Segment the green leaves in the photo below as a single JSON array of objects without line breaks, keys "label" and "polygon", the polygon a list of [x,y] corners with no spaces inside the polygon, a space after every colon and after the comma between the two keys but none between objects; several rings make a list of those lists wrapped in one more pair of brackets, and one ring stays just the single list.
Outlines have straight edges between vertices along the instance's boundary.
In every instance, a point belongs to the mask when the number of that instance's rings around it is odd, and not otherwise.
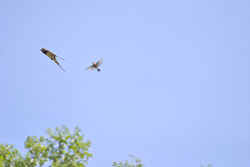
[{"label": "green leaves", "polygon": [[129,163],[127,160],[123,163],[124,162],[120,162],[116,163],[118,162],[113,162],[113,165],[111,166],[118,167],[141,167],[145,166],[142,164],[140,159],[139,158],[135,158],[133,155],[129,155],[132,159]]},{"label": "green leaves", "polygon": [[17,151],[19,150],[14,149],[13,145],[4,144],[0,144],[0,167],[20,167],[18,166],[22,167],[23,165],[23,159],[19,152]]},{"label": "green leaves", "polygon": [[[80,128],[76,127],[72,134],[66,126],[62,126],[61,128],[57,128],[54,130],[48,128],[47,131],[48,137],[43,137],[31,136],[27,137],[25,143],[25,147],[27,150],[26,156],[22,156],[12,145],[4,144],[0,144],[0,167],[41,167],[45,166],[52,167],[86,167],[89,158],[93,155],[89,153],[89,149],[92,143],[88,140],[84,142],[84,136],[79,132],[81,132]],[[118,163],[114,162],[113,165],[115,167],[141,167],[145,166],[141,162],[141,160],[131,155],[129,156],[133,159],[131,161],[119,162]]]},{"label": "green leaves", "polygon": [[84,140],[84,136],[80,134],[80,130],[77,126],[72,134],[66,126],[60,127],[62,128],[57,128],[53,131],[52,129],[47,129],[48,138],[42,137],[30,136],[25,140],[25,148],[27,149],[27,153],[23,158],[19,153],[19,152],[10,145],[0,145],[0,167],[31,167],[42,166],[50,164],[50,167],[85,167],[87,163],[89,158],[93,156],[88,151],[91,144],[89,140],[85,142]]},{"label": "green leaves", "polygon": [[[212,167],[212,165],[211,164],[207,164],[207,167]],[[201,165],[201,167],[204,167],[204,165]]]}]

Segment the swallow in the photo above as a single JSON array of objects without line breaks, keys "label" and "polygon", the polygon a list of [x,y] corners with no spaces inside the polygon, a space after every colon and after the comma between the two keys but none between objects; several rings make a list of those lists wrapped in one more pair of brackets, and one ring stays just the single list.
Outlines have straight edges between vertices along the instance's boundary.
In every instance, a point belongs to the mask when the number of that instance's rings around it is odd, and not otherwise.
[{"label": "swallow", "polygon": [[91,66],[87,67],[87,70],[90,70],[97,69],[98,72],[102,71],[98,68],[103,62],[103,59],[98,60],[100,61],[94,62],[93,62]]},{"label": "swallow", "polygon": [[64,59],[56,55],[50,51],[43,48],[42,47],[41,51],[52,60],[59,66],[60,69],[61,67],[61,71],[62,69],[65,73],[65,71],[61,65],[59,63],[56,58],[57,57],[63,60],[64,60]]}]

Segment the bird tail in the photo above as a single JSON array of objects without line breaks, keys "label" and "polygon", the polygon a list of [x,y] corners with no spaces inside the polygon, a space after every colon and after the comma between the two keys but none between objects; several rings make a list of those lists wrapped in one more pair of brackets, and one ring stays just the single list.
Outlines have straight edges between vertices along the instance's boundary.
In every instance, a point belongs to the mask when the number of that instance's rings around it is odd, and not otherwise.
[{"label": "bird tail", "polygon": [[101,71],[98,67],[97,70],[99,73]]}]

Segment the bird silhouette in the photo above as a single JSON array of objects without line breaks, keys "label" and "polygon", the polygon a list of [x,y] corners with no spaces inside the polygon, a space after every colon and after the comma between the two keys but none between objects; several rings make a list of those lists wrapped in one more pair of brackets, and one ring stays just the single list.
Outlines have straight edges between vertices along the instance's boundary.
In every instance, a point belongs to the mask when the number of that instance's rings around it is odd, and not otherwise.
[{"label": "bird silhouette", "polygon": [[91,66],[87,67],[87,70],[92,70],[97,69],[98,72],[102,71],[99,69],[99,66],[103,63],[103,59],[98,60],[100,61],[94,62],[93,62]]},{"label": "bird silhouette", "polygon": [[60,69],[61,67],[61,71],[62,69],[65,73],[65,71],[61,65],[59,63],[56,58],[60,58],[60,59],[64,60],[64,59],[56,55],[50,51],[43,48],[42,47],[41,51],[52,60],[59,66]]}]

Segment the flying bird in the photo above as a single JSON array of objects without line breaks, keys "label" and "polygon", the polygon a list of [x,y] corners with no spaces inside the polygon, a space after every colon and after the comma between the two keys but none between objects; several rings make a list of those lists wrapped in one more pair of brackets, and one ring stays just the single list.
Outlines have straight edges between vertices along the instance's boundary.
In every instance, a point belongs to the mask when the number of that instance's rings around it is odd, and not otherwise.
[{"label": "flying bird", "polygon": [[56,58],[57,57],[63,60],[64,60],[64,59],[56,55],[50,51],[43,48],[42,47],[41,51],[52,60],[56,63],[59,67],[60,68],[65,72],[65,71],[61,65],[59,63]]},{"label": "flying bird", "polygon": [[103,59],[101,59],[97,62],[93,62],[91,66],[87,67],[87,70],[92,70],[97,69],[98,72],[102,71],[98,68],[103,62]]}]

